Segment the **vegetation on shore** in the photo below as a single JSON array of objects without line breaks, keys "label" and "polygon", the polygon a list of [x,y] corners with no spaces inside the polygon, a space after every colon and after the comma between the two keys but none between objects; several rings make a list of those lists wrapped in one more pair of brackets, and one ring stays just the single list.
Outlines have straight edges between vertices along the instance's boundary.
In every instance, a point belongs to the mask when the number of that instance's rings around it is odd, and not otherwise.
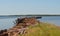
[{"label": "vegetation on shore", "polygon": [[17,24],[8,30],[1,30],[0,32],[0,36],[60,36],[60,27],[57,26],[52,24],[47,23],[43,23],[43,22],[37,20],[38,18],[42,18],[40,17],[38,17],[34,18],[36,17],[32,17],[30,18],[31,17],[27,18],[28,17],[24,18],[17,18],[16,23],[14,24]]},{"label": "vegetation on shore", "polygon": [[48,23],[44,23],[40,22],[41,23],[34,26],[29,26],[28,28],[30,29],[26,30],[28,32],[26,33],[21,35],[21,34],[18,36],[60,36],[60,29],[56,26]]}]

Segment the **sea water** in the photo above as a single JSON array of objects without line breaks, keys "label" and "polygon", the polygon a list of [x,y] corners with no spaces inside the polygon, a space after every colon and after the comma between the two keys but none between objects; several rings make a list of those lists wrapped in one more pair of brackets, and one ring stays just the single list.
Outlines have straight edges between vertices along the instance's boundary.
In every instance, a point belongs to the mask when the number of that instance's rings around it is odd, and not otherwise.
[{"label": "sea water", "polygon": [[[13,27],[15,25],[14,22],[19,16],[20,17],[19,15],[17,18],[17,16],[10,17],[12,16],[8,17],[4,17],[6,16],[1,17],[0,15],[0,30],[4,29],[8,29]],[[40,18],[39,21],[44,22],[45,22],[57,25],[58,26],[60,26],[60,16],[42,16],[41,20]]]}]

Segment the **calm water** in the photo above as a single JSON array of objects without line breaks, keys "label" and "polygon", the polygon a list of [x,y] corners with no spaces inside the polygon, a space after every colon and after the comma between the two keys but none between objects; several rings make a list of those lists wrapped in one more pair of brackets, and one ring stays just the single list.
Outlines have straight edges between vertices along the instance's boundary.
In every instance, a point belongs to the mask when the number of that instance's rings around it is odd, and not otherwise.
[{"label": "calm water", "polygon": [[60,16],[43,16],[42,19],[39,19],[43,22],[46,22],[54,24],[58,26],[60,26]]},{"label": "calm water", "polygon": [[[14,23],[12,23],[16,20],[15,19],[19,18],[16,16],[14,17],[0,17],[0,30],[3,29],[8,29],[14,26]],[[56,25],[60,26],[60,16],[42,16],[42,19],[39,19],[40,21],[45,22],[51,23]]]}]

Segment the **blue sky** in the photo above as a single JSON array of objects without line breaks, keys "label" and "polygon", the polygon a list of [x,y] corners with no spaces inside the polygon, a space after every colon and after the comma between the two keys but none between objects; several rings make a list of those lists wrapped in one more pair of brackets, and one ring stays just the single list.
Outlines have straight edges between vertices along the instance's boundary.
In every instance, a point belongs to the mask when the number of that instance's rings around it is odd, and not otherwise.
[{"label": "blue sky", "polygon": [[0,15],[16,15],[14,14],[18,15],[31,14],[60,14],[60,0],[0,0]]}]

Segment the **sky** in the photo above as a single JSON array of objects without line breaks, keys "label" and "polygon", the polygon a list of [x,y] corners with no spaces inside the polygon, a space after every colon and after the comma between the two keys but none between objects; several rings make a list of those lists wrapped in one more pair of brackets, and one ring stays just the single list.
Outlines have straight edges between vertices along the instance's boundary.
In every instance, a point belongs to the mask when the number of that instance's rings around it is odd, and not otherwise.
[{"label": "sky", "polygon": [[33,14],[60,14],[60,0],[0,0],[0,15],[20,15]]}]

